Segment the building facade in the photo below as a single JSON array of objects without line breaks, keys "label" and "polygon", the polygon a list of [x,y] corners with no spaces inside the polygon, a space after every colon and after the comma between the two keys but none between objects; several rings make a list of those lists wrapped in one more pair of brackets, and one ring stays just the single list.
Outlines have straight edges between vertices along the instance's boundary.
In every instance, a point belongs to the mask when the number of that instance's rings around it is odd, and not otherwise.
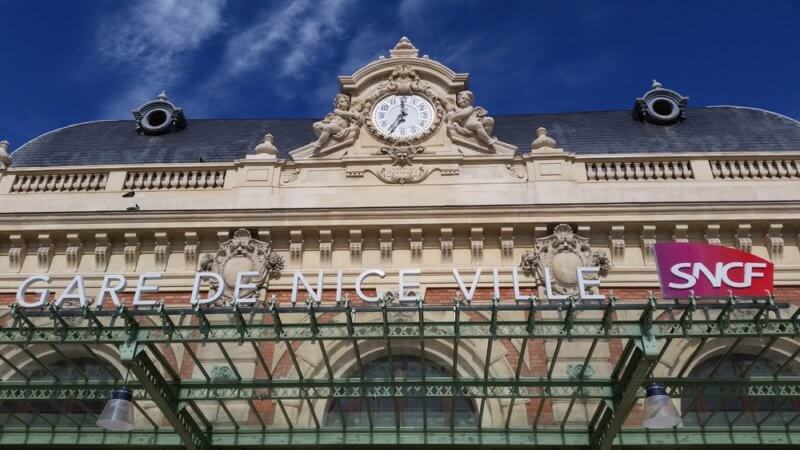
[{"label": "building facade", "polygon": [[[626,111],[491,116],[468,86],[469,78],[424,55],[405,37],[385,56],[342,78],[329,114],[320,120],[195,120],[163,94],[135,110],[132,120],[90,122],[51,131],[9,153],[8,144],[0,152],[0,380],[0,447],[256,448],[265,447],[469,445],[490,447],[595,448],[624,447],[791,446],[800,444],[800,340],[800,122],[774,113],[747,107],[688,108],[688,98],[656,82]],[[775,290],[755,299],[660,299],[653,247],[658,242],[696,242],[734,247],[775,263]],[[666,386],[684,422],[673,430],[647,430],[642,423],[644,388],[653,379]],[[94,423],[112,388],[126,385],[134,391],[135,429],[126,433],[102,431]]]}]

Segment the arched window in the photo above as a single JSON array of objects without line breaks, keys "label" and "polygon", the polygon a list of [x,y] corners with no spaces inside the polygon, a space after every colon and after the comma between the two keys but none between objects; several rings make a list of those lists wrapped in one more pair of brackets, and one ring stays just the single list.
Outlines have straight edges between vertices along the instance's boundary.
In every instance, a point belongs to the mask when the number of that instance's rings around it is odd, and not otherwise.
[{"label": "arched window", "polygon": [[[107,397],[95,399],[33,399],[7,401],[0,405],[0,423],[19,426],[19,420],[26,422],[30,426],[59,426],[92,425],[105,406]],[[87,379],[93,382],[110,382],[120,378],[120,374],[111,366],[89,357],[75,357],[68,360],[61,359],[42,365],[34,362],[21,369],[25,375],[17,373],[10,378],[15,381],[25,381],[26,377],[32,381],[60,383],[81,382]]]},{"label": "arched window", "polygon": [[[476,426],[475,405],[471,400],[459,397],[416,397],[394,398],[389,397],[364,399],[358,398],[348,398],[332,402],[325,417],[325,426],[342,427],[342,415],[348,427],[369,427],[368,411],[370,413],[373,427],[395,427],[398,422],[401,427],[422,427],[424,418],[430,427],[449,427],[452,419],[454,426]],[[390,380],[393,372],[395,379],[406,379],[421,380],[424,366],[426,378],[444,377],[448,378],[452,376],[449,370],[433,362],[412,356],[394,356],[391,361],[387,358],[381,358],[365,365],[365,378]],[[358,378],[361,373],[354,373],[350,378]]]},{"label": "arched window", "polygon": [[[710,383],[700,395],[694,397],[687,395],[681,401],[684,424],[693,426],[762,425],[783,425],[794,418],[800,410],[800,401],[793,398],[779,398],[769,395],[769,392],[756,390],[736,396],[720,395],[719,388]],[[797,367],[790,364],[786,366],[766,358],[743,353],[733,353],[726,357],[722,355],[710,358],[697,365],[690,373],[690,377],[710,378],[772,377],[776,375],[787,376],[798,375]]]}]

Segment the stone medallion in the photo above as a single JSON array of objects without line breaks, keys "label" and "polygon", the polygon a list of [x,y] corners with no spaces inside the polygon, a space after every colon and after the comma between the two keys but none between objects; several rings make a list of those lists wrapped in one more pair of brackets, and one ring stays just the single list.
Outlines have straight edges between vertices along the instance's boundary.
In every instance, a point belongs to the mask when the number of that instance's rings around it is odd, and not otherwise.
[{"label": "stone medallion", "polygon": [[[220,244],[220,248],[215,255],[205,254],[202,260],[200,270],[217,273],[222,277],[225,285],[221,299],[222,303],[229,303],[233,297],[238,273],[243,272],[254,272],[258,274],[245,281],[256,285],[258,289],[240,292],[239,297],[244,298],[256,297],[259,291],[269,279],[277,278],[284,266],[284,261],[282,257],[272,252],[270,244],[252,238],[250,232],[246,229],[241,228],[235,231],[232,238]],[[211,286],[215,291],[218,287],[212,280]]]},{"label": "stone medallion", "polygon": [[[553,293],[560,295],[579,295],[577,271],[578,267],[599,267],[599,275],[606,275],[610,267],[608,256],[599,252],[592,252],[588,238],[576,235],[571,226],[564,224],[558,224],[551,235],[536,239],[533,251],[528,251],[523,255],[520,266],[528,275],[534,276],[538,285],[543,285],[545,278],[545,268],[550,270]],[[591,278],[591,274],[585,278]]]}]

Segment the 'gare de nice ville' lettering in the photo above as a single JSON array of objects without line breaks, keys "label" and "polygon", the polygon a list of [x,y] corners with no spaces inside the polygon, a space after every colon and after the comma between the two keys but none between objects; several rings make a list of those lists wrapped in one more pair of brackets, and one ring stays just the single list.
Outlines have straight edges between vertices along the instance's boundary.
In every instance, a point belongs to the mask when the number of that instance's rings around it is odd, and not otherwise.
[{"label": "'gare de nice ville' lettering", "polygon": [[[322,302],[322,293],[327,289],[335,289],[337,303],[343,301],[342,294],[345,288],[343,271],[319,271],[315,277],[296,270],[292,276],[291,304],[297,303],[300,294],[317,303]],[[189,300],[190,305],[213,304],[221,298],[226,286],[222,276],[213,272],[196,272]],[[16,304],[21,307],[32,308],[45,306],[50,294],[50,276],[39,274],[29,277],[20,284],[16,296]],[[101,284],[94,296],[94,305],[99,308],[109,301],[116,307],[123,305],[119,294],[128,287],[128,280],[121,274],[105,274]],[[418,302],[419,296],[421,269],[401,269],[398,273],[396,288],[399,302]],[[90,302],[83,276],[79,274],[74,276],[53,303],[57,308],[66,305],[88,306]],[[132,302],[133,306],[154,306],[160,301],[143,298],[160,292],[156,282],[161,278],[161,273],[142,273],[138,277]],[[260,287],[250,281],[259,272],[238,272],[233,287],[233,304],[252,304],[258,301],[256,292]],[[580,298],[584,300],[603,300],[604,296],[590,292],[592,288],[599,286],[600,282],[597,278],[598,267],[577,267],[576,273]],[[352,286],[358,298],[367,303],[378,303],[380,295],[369,295],[364,292],[370,282],[386,277],[386,273],[378,269],[368,269],[359,273]],[[483,268],[478,268],[463,277],[457,268],[452,270],[453,278],[464,300],[471,301],[475,295]],[[525,301],[532,299],[532,294],[522,294],[520,284],[520,276],[516,267],[511,269],[514,301]],[[567,296],[554,294],[552,287],[552,277],[549,269],[544,269],[544,286],[549,300],[564,300]],[[500,268],[491,268],[493,296],[500,299]],[[210,285],[206,297],[202,295],[203,283]]]}]

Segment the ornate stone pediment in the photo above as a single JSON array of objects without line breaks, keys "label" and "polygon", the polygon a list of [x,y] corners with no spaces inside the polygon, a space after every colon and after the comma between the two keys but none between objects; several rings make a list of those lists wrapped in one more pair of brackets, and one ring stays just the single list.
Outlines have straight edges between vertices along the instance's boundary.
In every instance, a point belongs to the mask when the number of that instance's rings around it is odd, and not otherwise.
[{"label": "ornate stone pediment", "polygon": [[[257,297],[259,291],[271,279],[278,278],[285,264],[283,257],[271,251],[271,247],[269,243],[253,239],[247,229],[240,228],[235,231],[232,238],[221,243],[216,254],[204,254],[201,260],[200,270],[219,274],[224,280],[225,287],[220,301],[226,304],[232,300],[237,279],[237,274],[241,272],[258,272],[257,276],[250,278],[245,282],[256,284],[257,290],[240,292],[240,297],[245,298]],[[212,279],[211,287],[215,290],[219,288]]]},{"label": "ornate stone pediment", "polygon": [[575,270],[579,267],[598,267],[600,275],[605,275],[610,269],[610,260],[606,254],[599,252],[592,252],[588,238],[576,235],[571,226],[564,224],[558,224],[552,234],[535,240],[533,251],[527,251],[522,257],[520,267],[528,274],[536,277],[537,284],[542,285],[545,281],[545,268],[550,270],[553,293],[561,295],[579,295],[577,274]]},{"label": "ornate stone pediment", "polygon": [[[297,161],[304,159],[374,159],[378,150],[384,147],[410,147],[423,145],[427,148],[436,148],[436,154],[443,156],[474,156],[486,154],[513,156],[517,147],[499,141],[493,134],[493,120],[482,106],[473,106],[474,95],[467,88],[467,75],[456,73],[425,55],[421,56],[410,40],[404,37],[390,52],[390,58],[383,57],[366,65],[350,76],[340,76],[340,92],[336,95],[333,110],[313,125],[318,140],[290,152],[292,158]],[[420,178],[421,172],[393,163],[382,171],[387,174],[403,172],[400,177],[387,176],[388,183],[400,178],[408,182]],[[393,108],[400,106],[399,113]],[[377,174],[380,169],[370,171]]]}]

